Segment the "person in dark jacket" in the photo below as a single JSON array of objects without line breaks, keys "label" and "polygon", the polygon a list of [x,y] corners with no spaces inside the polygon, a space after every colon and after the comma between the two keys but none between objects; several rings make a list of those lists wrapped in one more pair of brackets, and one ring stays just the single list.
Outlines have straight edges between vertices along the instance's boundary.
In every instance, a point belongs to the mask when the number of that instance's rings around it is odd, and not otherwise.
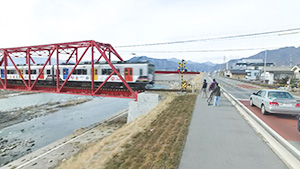
[{"label": "person in dark jacket", "polygon": [[212,83],[211,83],[209,87],[209,91],[213,91],[215,87],[216,81],[214,78]]},{"label": "person in dark jacket", "polygon": [[203,97],[207,98],[207,83],[205,78],[201,89],[202,93],[202,98],[205,98]]},{"label": "person in dark jacket", "polygon": [[213,105],[216,106],[220,106],[220,101],[219,101],[221,93],[220,88],[220,87],[217,82],[215,85],[215,87],[213,91],[215,98],[214,96],[214,100]]}]

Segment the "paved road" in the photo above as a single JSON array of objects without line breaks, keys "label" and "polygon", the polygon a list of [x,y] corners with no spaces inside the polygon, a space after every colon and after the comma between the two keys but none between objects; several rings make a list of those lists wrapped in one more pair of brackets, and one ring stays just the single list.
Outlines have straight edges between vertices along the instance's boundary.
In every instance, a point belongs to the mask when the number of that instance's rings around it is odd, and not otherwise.
[{"label": "paved road", "polygon": [[250,106],[250,102],[248,101],[239,101],[242,103],[249,109],[258,117],[274,130],[285,139],[288,141],[300,141],[300,135],[297,129],[297,119],[295,116],[291,115],[274,114],[272,115],[263,115],[260,108],[254,106]]},{"label": "paved road", "polygon": [[230,79],[226,78],[218,77],[216,77],[216,80],[220,83],[222,87],[238,99],[247,107],[258,117],[262,120],[269,126],[290,143],[298,149],[300,150],[300,134],[297,130],[297,117],[295,116],[279,114],[273,114],[265,116],[260,113],[260,109],[256,107],[252,107],[249,105],[249,101],[248,101],[250,96],[253,92],[257,92],[261,87],[254,86],[250,84],[245,83]]},{"label": "paved road", "polygon": [[228,79],[230,78],[215,77],[216,81],[220,84],[220,86],[234,96],[235,98],[240,99],[249,99],[250,95],[253,93],[258,91],[261,87],[258,87],[250,84],[244,83],[236,80]]},{"label": "paved road", "polygon": [[282,169],[287,168],[284,164],[250,126],[230,103],[222,95],[220,101],[221,107],[207,106],[206,99],[198,95],[186,143],[183,153],[179,168],[182,169],[239,169]]}]

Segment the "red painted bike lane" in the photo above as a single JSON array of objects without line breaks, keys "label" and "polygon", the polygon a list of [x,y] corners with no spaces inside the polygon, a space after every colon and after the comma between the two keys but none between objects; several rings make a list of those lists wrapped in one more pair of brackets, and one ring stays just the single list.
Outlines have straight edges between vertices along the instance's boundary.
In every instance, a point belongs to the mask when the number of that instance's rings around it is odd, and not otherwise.
[{"label": "red painted bike lane", "polygon": [[270,127],[285,139],[288,141],[300,141],[300,132],[298,132],[297,128],[297,118],[294,116],[289,115],[277,114],[265,115],[261,114],[260,108],[254,106],[250,106],[250,105],[249,101],[242,100],[238,100],[243,104]]}]

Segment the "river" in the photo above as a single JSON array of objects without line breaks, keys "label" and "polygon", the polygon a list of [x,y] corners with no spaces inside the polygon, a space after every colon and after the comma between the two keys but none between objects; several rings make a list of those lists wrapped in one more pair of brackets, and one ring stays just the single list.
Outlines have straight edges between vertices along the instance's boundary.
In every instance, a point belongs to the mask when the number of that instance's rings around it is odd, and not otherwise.
[{"label": "river", "polygon": [[[50,102],[59,102],[81,98],[92,98],[92,100],[78,105],[60,108],[57,112],[40,117],[24,122],[10,126],[0,130],[0,143],[6,140],[10,143],[10,146],[0,147],[0,166],[4,165],[12,158],[17,159],[28,153],[36,150],[47,145],[68,135],[69,135],[77,129],[84,127],[87,127],[93,124],[104,120],[124,109],[128,107],[128,103],[133,100],[131,99],[108,98],[85,96],[80,96],[59,94],[39,93],[40,94],[23,95],[0,99],[0,111],[13,109],[17,107],[22,107],[26,106],[44,104]],[[17,145],[14,149],[5,151],[7,155],[1,154],[7,147],[13,147]]]}]

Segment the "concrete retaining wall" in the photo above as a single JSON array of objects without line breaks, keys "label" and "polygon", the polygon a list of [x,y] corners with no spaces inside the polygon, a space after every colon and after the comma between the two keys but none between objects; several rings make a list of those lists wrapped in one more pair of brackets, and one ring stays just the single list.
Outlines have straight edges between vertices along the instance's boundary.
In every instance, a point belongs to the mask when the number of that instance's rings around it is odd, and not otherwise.
[{"label": "concrete retaining wall", "polygon": [[145,114],[153,108],[159,103],[159,94],[141,93],[139,94],[138,95],[138,101],[133,101],[129,103],[129,108],[127,122],[128,123],[138,117]]}]

